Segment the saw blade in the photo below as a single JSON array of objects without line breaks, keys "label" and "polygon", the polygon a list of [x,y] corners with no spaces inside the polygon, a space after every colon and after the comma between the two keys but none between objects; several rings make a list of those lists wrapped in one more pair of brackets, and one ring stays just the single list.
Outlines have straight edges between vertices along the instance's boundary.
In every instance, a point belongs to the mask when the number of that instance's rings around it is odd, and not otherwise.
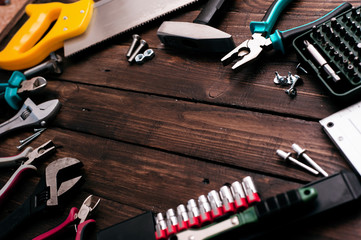
[{"label": "saw blade", "polygon": [[77,53],[92,46],[102,42],[115,36],[131,30],[179,9],[199,0],[116,0],[102,0],[95,3],[92,19],[85,33],[74,38],[69,39],[64,42],[64,54],[66,57]]}]

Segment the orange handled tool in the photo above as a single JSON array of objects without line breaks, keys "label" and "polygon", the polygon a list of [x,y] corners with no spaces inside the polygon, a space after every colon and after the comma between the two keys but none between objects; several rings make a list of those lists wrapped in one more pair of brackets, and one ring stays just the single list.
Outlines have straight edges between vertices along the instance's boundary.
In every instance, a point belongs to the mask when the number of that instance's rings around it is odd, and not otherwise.
[{"label": "orange handled tool", "polygon": [[28,4],[25,10],[29,18],[0,53],[0,68],[8,70],[17,70],[29,68],[38,64],[48,56],[52,52],[63,47],[65,40],[81,34],[85,31],[91,19],[93,11],[93,0],[80,0],[80,1],[68,4],[58,2],[41,4]]}]

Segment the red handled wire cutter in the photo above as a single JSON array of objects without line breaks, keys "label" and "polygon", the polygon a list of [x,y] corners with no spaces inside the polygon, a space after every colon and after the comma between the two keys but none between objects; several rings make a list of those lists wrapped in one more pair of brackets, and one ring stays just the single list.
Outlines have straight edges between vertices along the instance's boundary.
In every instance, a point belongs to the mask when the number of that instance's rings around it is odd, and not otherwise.
[{"label": "red handled wire cutter", "polygon": [[[55,235],[61,231],[66,227],[72,224],[75,224],[76,234],[76,240],[81,240],[86,238],[84,238],[84,234],[86,227],[90,224],[95,223],[95,220],[91,219],[86,220],[88,216],[97,206],[100,201],[100,199],[97,200],[95,204],[91,206],[93,198],[92,194],[91,196],[90,194],[84,201],[80,209],[79,210],[75,207],[71,208],[70,212],[67,218],[63,223],[56,227],[43,234],[42,234],[32,240],[41,240],[46,239]],[[79,223],[77,226],[76,223],[79,219]]]}]

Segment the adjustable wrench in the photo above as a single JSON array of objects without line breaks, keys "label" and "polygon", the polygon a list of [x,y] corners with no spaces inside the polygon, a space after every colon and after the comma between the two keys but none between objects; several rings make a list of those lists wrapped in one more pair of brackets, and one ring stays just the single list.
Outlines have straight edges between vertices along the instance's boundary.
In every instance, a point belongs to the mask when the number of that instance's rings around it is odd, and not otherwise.
[{"label": "adjustable wrench", "polygon": [[40,181],[32,195],[19,207],[11,214],[0,223],[0,239],[3,239],[20,224],[32,216],[50,208],[58,207],[63,200],[62,197],[81,182],[82,176],[79,171],[83,164],[77,159],[68,157],[56,160],[49,164],[45,170],[45,174]]},{"label": "adjustable wrench", "polygon": [[29,98],[27,98],[23,105],[17,114],[12,118],[5,122],[0,125],[0,137],[5,134],[17,129],[28,127],[44,127],[50,119],[54,117],[58,112],[61,106],[60,102],[56,99],[45,102],[37,105]]}]

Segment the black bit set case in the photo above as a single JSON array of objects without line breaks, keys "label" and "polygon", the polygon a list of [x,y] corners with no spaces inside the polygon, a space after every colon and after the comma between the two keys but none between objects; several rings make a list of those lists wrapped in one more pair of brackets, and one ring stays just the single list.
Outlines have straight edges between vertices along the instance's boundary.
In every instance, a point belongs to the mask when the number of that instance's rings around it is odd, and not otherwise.
[{"label": "black bit set case", "polygon": [[[293,45],[297,52],[300,59],[305,65],[305,67],[313,72],[327,89],[331,95],[341,100],[347,101],[352,100],[361,93],[361,6],[359,7],[354,7],[348,11],[320,25],[316,26],[311,30],[299,36],[293,41]],[[312,44],[329,65],[340,78],[340,81],[335,81],[314,58],[305,45],[305,40]]]}]

